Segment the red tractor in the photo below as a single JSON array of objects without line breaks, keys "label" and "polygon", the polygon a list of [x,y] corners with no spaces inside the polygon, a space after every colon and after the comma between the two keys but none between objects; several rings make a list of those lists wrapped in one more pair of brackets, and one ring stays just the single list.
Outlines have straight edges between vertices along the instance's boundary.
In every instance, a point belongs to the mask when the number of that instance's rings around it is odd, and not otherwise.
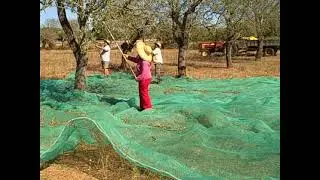
[{"label": "red tractor", "polygon": [[226,43],[223,41],[217,41],[213,42],[200,42],[199,45],[199,52],[200,52],[202,56],[207,56],[212,54],[213,53],[219,52],[220,53],[224,53],[225,49],[224,44]]}]

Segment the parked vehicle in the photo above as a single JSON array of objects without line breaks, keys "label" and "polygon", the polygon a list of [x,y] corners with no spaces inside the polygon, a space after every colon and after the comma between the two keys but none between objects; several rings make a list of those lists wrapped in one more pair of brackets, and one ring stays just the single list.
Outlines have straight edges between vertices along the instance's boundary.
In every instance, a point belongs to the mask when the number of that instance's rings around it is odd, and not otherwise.
[{"label": "parked vehicle", "polygon": [[[232,56],[235,56],[240,55],[249,51],[256,51],[258,48],[258,40],[257,40],[252,37],[248,37],[250,38],[244,38],[240,40],[235,41],[235,42],[232,47]],[[217,52],[225,54],[225,42],[223,41],[214,41],[210,42],[200,42],[199,45],[199,53],[203,56],[207,56]],[[269,55],[276,56],[278,51],[279,49],[280,51],[280,40],[264,40],[263,45],[263,54],[264,56]]]},{"label": "parked vehicle", "polygon": [[207,56],[212,54],[213,53],[217,52],[224,53],[224,51],[225,47],[224,46],[225,42],[223,41],[216,41],[214,42],[200,42],[199,45],[199,53],[203,56]]},{"label": "parked vehicle", "polygon": [[[237,56],[244,52],[252,51],[256,51],[258,48],[258,40],[237,40],[235,43],[235,45],[233,50]],[[280,40],[264,40],[263,45],[263,54],[264,56],[269,55],[276,56],[278,51],[279,49],[280,51]]]}]

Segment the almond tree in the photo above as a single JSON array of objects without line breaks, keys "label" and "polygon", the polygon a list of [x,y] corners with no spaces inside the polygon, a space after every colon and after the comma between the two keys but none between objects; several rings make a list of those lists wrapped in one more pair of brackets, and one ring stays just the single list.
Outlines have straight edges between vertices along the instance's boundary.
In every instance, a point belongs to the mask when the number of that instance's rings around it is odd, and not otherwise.
[{"label": "almond tree", "polygon": [[[74,56],[76,60],[76,69],[74,89],[84,90],[86,83],[86,78],[85,73],[88,61],[87,52],[89,43],[92,39],[92,26],[88,21],[101,13],[102,11],[107,5],[109,1],[107,0],[41,0],[40,3],[40,11],[47,7],[56,5],[58,16],[59,21],[64,32],[69,45],[73,52]],[[79,33],[77,37],[66,15],[66,9],[70,9],[74,13],[76,13],[77,17],[77,21],[79,29]]]},{"label": "almond tree", "polygon": [[[93,19],[93,23],[96,31],[99,35],[110,39],[111,37],[109,34],[108,29],[111,31],[116,40],[126,40],[121,46],[123,53],[126,54],[131,51],[136,41],[137,40],[151,35],[155,28],[155,14],[152,8],[154,7],[155,2],[151,1],[129,0],[122,1],[114,1],[109,4],[107,8],[103,10],[109,13],[101,13],[100,16]],[[121,70],[125,71],[129,70],[128,65],[122,56],[122,62],[120,68]]]},{"label": "almond tree", "polygon": [[273,28],[269,25],[273,26],[275,24],[271,22],[279,22],[280,20],[279,16],[280,12],[280,1],[278,0],[248,0],[248,9],[250,10],[247,14],[250,19],[254,22],[254,25],[256,32],[258,40],[258,47],[255,60],[260,60],[263,54],[263,45],[265,37],[270,31]]},{"label": "almond tree", "polygon": [[178,77],[182,77],[186,76],[186,67],[185,58],[188,47],[189,37],[189,33],[192,26],[192,18],[196,11],[202,0],[172,0],[168,1],[169,6],[169,10],[170,16],[172,20],[172,25],[173,37],[176,42],[177,42],[179,51],[178,56]]},{"label": "almond tree", "polygon": [[221,27],[225,28],[225,38],[226,58],[227,68],[232,67],[232,59],[231,61],[232,50],[237,52],[236,46],[234,46],[235,41],[241,36],[242,25],[241,23],[244,17],[247,10],[246,6],[247,6],[246,2],[242,0],[214,0],[212,1],[206,1],[207,7],[204,16],[207,24],[211,24],[212,26]]}]

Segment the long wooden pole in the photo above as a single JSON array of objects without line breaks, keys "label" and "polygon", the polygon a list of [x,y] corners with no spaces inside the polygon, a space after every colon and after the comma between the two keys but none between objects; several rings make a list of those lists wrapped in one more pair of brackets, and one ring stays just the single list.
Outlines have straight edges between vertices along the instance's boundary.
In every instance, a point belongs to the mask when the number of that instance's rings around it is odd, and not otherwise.
[{"label": "long wooden pole", "polygon": [[121,53],[129,67],[134,77],[137,78],[133,70],[132,69],[132,68],[128,62],[128,61],[122,50],[118,44],[115,40],[115,39],[110,30],[109,29],[108,27],[107,29],[111,36],[113,40],[116,44]]}]

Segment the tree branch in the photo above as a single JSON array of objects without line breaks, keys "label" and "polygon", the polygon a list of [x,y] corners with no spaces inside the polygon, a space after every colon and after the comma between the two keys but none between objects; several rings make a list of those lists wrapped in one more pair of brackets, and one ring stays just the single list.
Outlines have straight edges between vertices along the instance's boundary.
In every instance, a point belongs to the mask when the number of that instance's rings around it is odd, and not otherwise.
[{"label": "tree branch", "polygon": [[197,0],[195,3],[191,4],[187,11],[186,10],[185,15],[188,15],[194,12],[195,12],[195,8],[204,0]]},{"label": "tree branch", "polygon": [[185,27],[187,23],[188,15],[194,12],[195,12],[196,7],[204,0],[197,0],[195,3],[191,4],[187,11],[184,13],[183,21],[182,26]]},{"label": "tree branch", "polygon": [[[79,49],[79,45],[75,38],[75,36],[70,24],[67,18],[65,8],[65,0],[56,0],[57,8],[58,17],[61,25],[67,37],[68,42],[70,46],[73,51],[74,52],[75,52]],[[77,59],[77,57],[76,53],[73,55],[75,55]]]},{"label": "tree branch", "polygon": [[121,9],[120,13],[123,15],[124,15],[124,10],[126,10],[124,9],[129,10],[128,6],[130,5],[133,0],[129,0],[127,1],[126,1]]}]

